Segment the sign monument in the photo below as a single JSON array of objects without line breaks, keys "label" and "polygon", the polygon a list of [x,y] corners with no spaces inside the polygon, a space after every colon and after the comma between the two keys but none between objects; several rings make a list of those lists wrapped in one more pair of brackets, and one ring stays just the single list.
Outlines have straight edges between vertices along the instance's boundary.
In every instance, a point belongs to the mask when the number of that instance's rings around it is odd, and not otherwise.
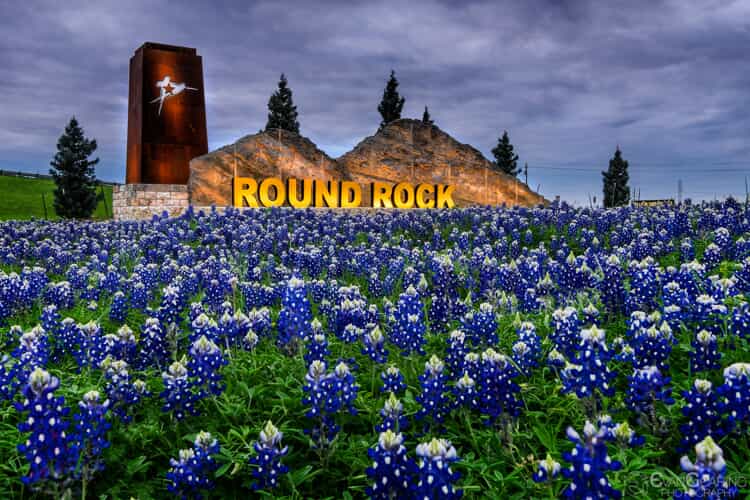
[{"label": "sign monument", "polygon": [[202,59],[194,48],[183,47],[147,42],[137,49],[130,60],[129,108],[126,182],[144,184],[187,184],[190,159],[208,153]]}]

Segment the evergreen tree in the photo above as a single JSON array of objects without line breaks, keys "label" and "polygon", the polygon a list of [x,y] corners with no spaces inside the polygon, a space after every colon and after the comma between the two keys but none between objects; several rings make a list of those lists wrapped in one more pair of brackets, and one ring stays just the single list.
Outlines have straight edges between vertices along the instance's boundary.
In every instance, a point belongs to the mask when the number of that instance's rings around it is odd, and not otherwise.
[{"label": "evergreen tree", "polygon": [[57,186],[54,192],[54,207],[58,216],[66,218],[86,218],[91,216],[97,206],[97,181],[94,167],[99,161],[98,157],[91,162],[88,158],[97,148],[96,140],[86,138],[82,129],[73,116],[58,141],[57,146],[57,152],[52,162],[50,172]]},{"label": "evergreen tree", "polygon": [[519,158],[518,154],[514,154],[514,146],[510,143],[507,131],[504,131],[502,137],[498,139],[498,145],[491,151],[495,158],[495,163],[496,169],[512,176],[517,176],[521,169],[516,165]]},{"label": "evergreen tree", "polygon": [[398,81],[395,77],[395,72],[392,70],[388,81],[383,93],[383,97],[381,102],[378,107],[378,110],[382,116],[382,120],[380,126],[381,129],[390,122],[401,118],[401,113],[405,100],[405,99],[398,94]]},{"label": "evergreen tree", "polygon": [[269,111],[267,123],[265,129],[267,131],[271,129],[282,129],[299,134],[299,124],[297,120],[298,115],[296,106],[293,104],[292,91],[287,85],[287,80],[283,72],[279,79],[277,91],[269,98],[268,107]]},{"label": "evergreen tree", "polygon": [[628,170],[628,162],[623,159],[618,145],[614,156],[609,162],[609,167],[606,172],[602,172],[603,178],[603,190],[604,208],[626,205],[630,202],[630,192],[628,183],[629,179]]},{"label": "evergreen tree", "polygon": [[429,125],[433,125],[434,121],[432,120],[427,107],[426,105],[425,107],[422,119],[423,124]]}]

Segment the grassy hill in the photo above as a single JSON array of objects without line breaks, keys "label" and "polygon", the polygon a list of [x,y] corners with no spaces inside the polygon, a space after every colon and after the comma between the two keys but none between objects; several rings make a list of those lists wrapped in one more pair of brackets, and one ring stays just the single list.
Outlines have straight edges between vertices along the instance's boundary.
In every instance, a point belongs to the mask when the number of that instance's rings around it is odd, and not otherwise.
[{"label": "grassy hill", "polygon": [[[0,220],[40,218],[45,218],[44,202],[46,205],[46,219],[58,219],[53,207],[53,200],[54,182],[49,179],[19,177],[0,175]],[[112,213],[112,185],[103,186],[105,200],[99,202],[93,215],[93,219],[103,219],[110,218]]]}]

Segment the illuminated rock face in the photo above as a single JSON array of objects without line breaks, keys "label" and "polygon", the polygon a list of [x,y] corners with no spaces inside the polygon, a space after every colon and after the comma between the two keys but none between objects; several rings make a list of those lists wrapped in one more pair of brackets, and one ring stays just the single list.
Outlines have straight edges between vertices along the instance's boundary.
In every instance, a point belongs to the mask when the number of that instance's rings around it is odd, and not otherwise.
[{"label": "illuminated rock face", "polygon": [[454,199],[457,206],[515,204],[530,206],[546,201],[516,179],[491,169],[491,164],[476,148],[460,143],[434,125],[425,125],[419,120],[401,119],[390,124],[382,130],[360,142],[353,150],[334,161],[306,138],[284,131],[263,132],[242,138],[238,142],[194,159],[190,163],[191,172],[188,187],[191,203],[196,206],[226,206],[232,204],[232,180],[234,176],[262,179],[269,177],[330,180],[352,180],[362,184],[362,207],[371,206],[369,183],[376,182],[423,184],[423,183],[455,185]]}]

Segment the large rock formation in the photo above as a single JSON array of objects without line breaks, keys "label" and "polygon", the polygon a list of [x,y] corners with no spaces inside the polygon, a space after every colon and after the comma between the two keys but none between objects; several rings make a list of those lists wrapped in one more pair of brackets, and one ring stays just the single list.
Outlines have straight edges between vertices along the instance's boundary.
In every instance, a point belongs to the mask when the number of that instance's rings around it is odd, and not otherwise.
[{"label": "large rock formation", "polygon": [[[263,132],[245,137],[233,144],[192,160],[190,164],[191,173],[188,187],[193,205],[232,205],[232,179],[235,175],[260,179],[267,177],[353,180],[365,185],[375,181],[444,184],[455,185],[453,198],[458,206],[507,204],[534,205],[546,201],[515,178],[493,170],[491,164],[479,151],[468,145],[460,143],[434,125],[427,125],[418,120],[402,119],[394,122],[359,143],[354,149],[334,161],[306,138],[284,131]],[[363,207],[370,204],[369,189],[363,189]]]}]

